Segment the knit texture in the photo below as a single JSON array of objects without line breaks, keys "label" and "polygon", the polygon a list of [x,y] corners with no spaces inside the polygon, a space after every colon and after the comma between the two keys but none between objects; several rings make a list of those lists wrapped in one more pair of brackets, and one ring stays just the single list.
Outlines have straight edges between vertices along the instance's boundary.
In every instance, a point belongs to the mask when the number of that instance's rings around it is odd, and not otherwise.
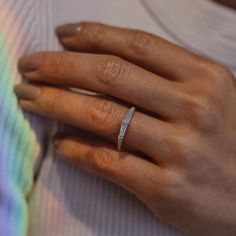
[{"label": "knit texture", "polygon": [[[69,165],[57,158],[54,152],[49,133],[52,128],[47,120],[31,114],[23,114],[17,105],[17,101],[13,92],[13,85],[22,80],[16,68],[17,59],[22,55],[34,51],[40,50],[55,49],[58,45],[57,40],[53,36],[50,19],[50,12],[53,12],[52,18],[56,24],[87,19],[96,20],[119,25],[143,29],[172,39],[171,35],[167,35],[161,28],[158,21],[154,21],[138,0],[101,0],[97,1],[88,0],[0,0],[0,133],[0,236],[27,236],[28,225],[30,229],[28,235],[35,236],[129,236],[154,236],[158,235],[165,236],[173,236],[184,235],[172,227],[162,222],[140,201],[133,195],[118,186],[90,173],[86,172],[79,168]],[[149,7],[156,13],[159,6],[152,5],[151,0]],[[33,186],[33,178],[37,174],[38,178]],[[54,7],[50,8],[51,1]],[[37,148],[39,143],[41,150]],[[163,0],[163,4],[167,1]]]},{"label": "knit texture", "polygon": [[29,217],[27,200],[33,185],[34,167],[36,160],[39,156],[40,150],[37,139],[32,127],[35,127],[39,119],[29,114],[23,114],[22,110],[19,108],[17,99],[14,93],[14,85],[22,80],[17,68],[17,61],[24,53],[36,50],[43,44],[43,39],[44,31],[37,32],[40,28],[38,24],[40,15],[44,14],[42,10],[43,0],[38,1],[24,0],[19,1],[13,0],[0,0],[0,71],[0,236],[24,236],[28,234]]}]

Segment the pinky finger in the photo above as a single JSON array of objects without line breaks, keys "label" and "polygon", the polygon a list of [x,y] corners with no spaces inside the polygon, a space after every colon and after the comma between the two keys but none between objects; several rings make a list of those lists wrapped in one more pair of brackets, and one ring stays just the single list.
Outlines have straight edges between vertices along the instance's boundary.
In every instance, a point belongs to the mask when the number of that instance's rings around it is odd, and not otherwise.
[{"label": "pinky finger", "polygon": [[147,196],[151,189],[156,189],[158,193],[158,183],[161,180],[162,168],[140,157],[125,151],[121,152],[117,151],[110,145],[101,141],[95,141],[76,136],[65,136],[65,137],[55,139],[55,148],[58,156],[73,164],[77,165],[104,178],[117,184],[135,194],[140,198],[144,200]]}]

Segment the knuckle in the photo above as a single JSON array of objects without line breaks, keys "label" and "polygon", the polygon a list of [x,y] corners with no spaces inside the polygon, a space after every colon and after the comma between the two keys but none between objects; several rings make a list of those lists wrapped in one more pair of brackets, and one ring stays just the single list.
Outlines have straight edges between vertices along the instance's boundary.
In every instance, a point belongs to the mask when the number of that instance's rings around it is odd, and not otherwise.
[{"label": "knuckle", "polygon": [[73,70],[72,65],[66,53],[50,53],[45,57],[45,61],[44,66],[42,73],[46,76],[52,77],[53,78],[64,77],[68,71],[69,69]]},{"label": "knuckle", "polygon": [[134,53],[140,55],[138,54],[144,55],[150,52],[151,44],[153,37],[152,35],[144,32],[139,31],[135,31],[130,37],[128,40],[129,47]]},{"label": "knuckle", "polygon": [[190,102],[189,100],[187,106],[186,110],[190,111],[190,119],[194,126],[200,130],[208,132],[211,131],[215,130],[215,129],[220,123],[222,112],[220,105],[220,104],[217,100],[214,95],[212,95],[209,93],[203,95],[192,98]]},{"label": "knuckle", "polygon": [[[159,187],[167,185],[166,184],[166,180],[164,174],[160,169],[154,168],[145,168],[141,171],[143,171],[143,174],[144,178],[148,180],[150,184],[150,185],[155,186],[159,185]],[[136,172],[135,174],[134,172],[134,178],[135,176]]]},{"label": "knuckle", "polygon": [[103,130],[104,129],[109,129],[109,119],[112,115],[113,111],[113,103],[105,99],[98,100],[100,101],[93,103],[90,107],[89,105],[88,117],[93,126],[95,125],[99,128]]},{"label": "knuckle", "polygon": [[52,115],[57,111],[58,105],[59,103],[60,105],[60,100],[62,95],[61,92],[61,90],[55,90],[48,98],[47,103],[46,101],[46,106],[47,112],[51,115]]},{"label": "knuckle", "polygon": [[207,64],[206,62],[205,70],[207,71],[207,75],[209,79],[210,78],[212,82],[221,86],[227,85],[227,83],[233,80],[233,75],[231,71],[225,66],[219,63],[215,62],[208,62]]},{"label": "knuckle", "polygon": [[216,63],[212,66],[211,71],[215,78],[229,78],[233,75],[232,74],[228,68],[221,64]]},{"label": "knuckle", "polygon": [[[185,135],[183,130],[180,131],[182,132],[178,131],[178,134],[174,134],[173,136],[167,138],[163,143],[164,149],[165,149],[164,152],[161,153],[162,157],[160,159],[159,155],[157,160],[161,163],[166,163],[170,161],[178,164],[183,162],[188,153],[191,153],[191,147],[192,143],[191,141],[192,139],[189,134],[188,137]],[[173,160],[173,153],[175,157]]]},{"label": "knuckle", "polygon": [[167,186],[164,191],[165,195],[165,199],[173,202],[174,201],[180,203],[182,202],[182,194],[183,192],[187,192],[186,189],[186,185],[187,179],[185,171],[177,171],[173,169],[171,169],[166,172],[168,182]]},{"label": "knuckle", "polygon": [[87,33],[88,31],[90,36],[89,38],[92,42],[98,45],[102,42],[105,36],[106,30],[105,26],[102,24],[92,24],[94,25],[89,25],[92,27],[87,26]]},{"label": "knuckle", "polygon": [[106,86],[108,86],[114,88],[114,86],[117,87],[124,78],[126,76],[129,74],[129,70],[128,67],[123,60],[116,57],[111,56],[105,60],[102,60],[96,63],[95,68],[95,74],[100,83],[101,83]]},{"label": "knuckle", "polygon": [[172,146],[172,151],[174,151],[176,156],[176,160],[179,161],[183,161],[190,158],[195,149],[195,143],[197,143],[197,141],[194,135],[189,135],[189,133],[185,133],[178,135],[178,137],[177,138],[173,138],[171,148]]},{"label": "knuckle", "polygon": [[112,153],[105,149],[102,149],[97,152],[92,154],[91,156],[92,160],[92,164],[96,171],[104,173],[108,173],[112,172],[113,167],[114,157],[112,154]]}]

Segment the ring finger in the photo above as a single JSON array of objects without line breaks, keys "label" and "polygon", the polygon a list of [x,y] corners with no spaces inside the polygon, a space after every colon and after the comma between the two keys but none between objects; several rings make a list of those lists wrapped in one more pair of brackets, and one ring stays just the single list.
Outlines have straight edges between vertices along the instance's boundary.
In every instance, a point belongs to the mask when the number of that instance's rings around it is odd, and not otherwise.
[{"label": "ring finger", "polygon": [[[96,133],[108,137],[114,141],[116,140],[119,133],[121,122],[128,110],[125,106],[104,98],[96,97],[52,87],[26,84],[16,86],[15,90],[17,95],[20,99],[20,103],[23,108],[29,111],[43,115],[52,118],[57,119],[64,122]],[[130,124],[124,138],[123,143],[128,146],[144,153],[150,156],[157,156],[162,157],[169,152],[167,145],[160,145],[168,139],[168,135],[175,133],[171,124],[154,118],[138,111],[136,111],[133,116]],[[158,146],[158,152],[154,147]]]}]

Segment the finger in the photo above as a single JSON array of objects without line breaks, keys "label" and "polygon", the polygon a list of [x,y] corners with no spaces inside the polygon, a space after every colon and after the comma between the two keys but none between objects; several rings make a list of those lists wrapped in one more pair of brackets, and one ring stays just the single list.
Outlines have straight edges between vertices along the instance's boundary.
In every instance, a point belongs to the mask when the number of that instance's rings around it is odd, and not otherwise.
[{"label": "finger", "polygon": [[[57,88],[24,84],[16,86],[15,90],[17,95],[20,99],[21,106],[26,110],[52,118],[60,120],[64,122],[83,129],[94,132],[109,138],[114,142],[116,142],[120,129],[121,122],[128,110],[128,108],[115,102],[99,97],[90,96],[78,93],[72,92]],[[162,156],[162,152],[169,153],[168,145],[160,145],[155,151],[158,141],[161,144],[166,140],[169,134],[173,134],[174,131],[172,127],[169,123],[157,119],[137,111],[133,115],[129,126],[124,137],[123,144],[147,154],[151,156],[158,153]]]},{"label": "finger", "polygon": [[86,139],[76,136],[66,136],[55,139],[55,144],[57,155],[69,162],[96,174],[116,183],[131,192],[144,198],[149,191],[149,189],[155,188],[158,192],[162,178],[162,169],[158,166],[133,154],[126,152],[119,152],[107,143],[96,140],[96,141]]},{"label": "finger", "polygon": [[141,68],[116,57],[110,56],[60,52],[53,52],[51,53],[37,53],[26,57],[20,60],[19,66],[25,77],[30,80],[35,80],[72,87],[78,87],[94,91],[108,95],[133,104],[144,109],[154,112],[164,117],[169,118],[177,117],[180,110],[181,110],[179,101],[182,95],[181,91],[176,84],[153,74]]},{"label": "finger", "polygon": [[153,72],[166,76],[171,79],[177,79],[182,80],[185,78],[189,79],[189,74],[192,74],[193,70],[200,61],[199,57],[180,47],[160,37],[144,32],[137,30],[126,29],[102,24],[85,22],[82,22],[77,24],[71,24],[58,27],[56,31],[62,44],[67,48],[85,52],[96,52],[116,55],[142,66]]}]

